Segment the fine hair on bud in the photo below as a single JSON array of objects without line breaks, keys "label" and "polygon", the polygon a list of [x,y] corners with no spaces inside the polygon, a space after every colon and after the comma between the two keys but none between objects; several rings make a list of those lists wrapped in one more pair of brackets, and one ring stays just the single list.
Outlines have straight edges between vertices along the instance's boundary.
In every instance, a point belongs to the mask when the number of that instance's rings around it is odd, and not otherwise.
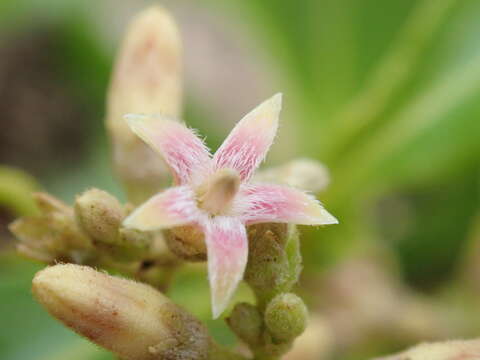
[{"label": "fine hair on bud", "polygon": [[308,311],[302,299],[293,293],[284,293],[276,296],[267,306],[265,313],[265,323],[274,340],[281,342],[287,342],[291,341],[304,332],[307,325],[308,317]]},{"label": "fine hair on bud", "polygon": [[157,290],[147,285],[101,273],[89,267],[70,264],[66,265],[60,264],[45,269],[37,273],[33,281],[33,292],[37,300],[54,316],[76,332],[86,337],[95,343],[115,353],[123,360],[155,360],[167,359],[171,360],[206,359],[208,354],[209,338],[203,325]]},{"label": "fine hair on bud", "polygon": [[119,228],[126,214],[121,204],[115,197],[104,191],[97,189],[90,189],[77,197],[74,208],[77,220],[82,229],[93,239],[98,242],[111,244],[116,242],[119,236]]}]

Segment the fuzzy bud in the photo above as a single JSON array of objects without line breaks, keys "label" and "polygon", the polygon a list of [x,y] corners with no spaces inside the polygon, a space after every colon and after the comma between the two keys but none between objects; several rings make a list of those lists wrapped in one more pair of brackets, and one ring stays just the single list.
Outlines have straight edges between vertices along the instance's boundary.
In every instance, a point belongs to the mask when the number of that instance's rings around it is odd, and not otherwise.
[{"label": "fuzzy bud", "polygon": [[292,225],[267,223],[252,226],[248,228],[249,244],[249,258],[244,278],[246,281],[254,290],[260,298],[267,302],[278,293],[290,291],[291,287],[296,283],[301,269],[301,257],[297,229]]},{"label": "fuzzy bud", "polygon": [[128,280],[110,276],[87,267],[69,264],[52,266],[37,273],[33,281],[33,292],[38,301],[55,317],[78,333],[86,337],[95,343],[113,352],[125,360],[153,360],[170,359],[175,360],[206,359],[208,354],[209,338],[204,326],[158,291],[147,285]]},{"label": "fuzzy bud", "polygon": [[77,221],[82,229],[93,241],[95,247],[103,253],[108,255],[118,261],[126,261],[137,260],[143,257],[147,252],[152,239],[151,234],[129,229],[121,228],[122,222],[126,215],[125,209],[115,197],[104,191],[96,189],[91,189],[77,197],[74,208]]},{"label": "fuzzy bud", "polygon": [[274,340],[278,342],[287,342],[291,341],[303,333],[307,325],[308,317],[308,312],[303,300],[293,293],[284,293],[276,296],[267,306],[265,313],[265,323]]},{"label": "fuzzy bud", "polygon": [[114,66],[108,97],[106,122],[112,141],[115,168],[126,188],[130,201],[137,204],[142,202],[168,184],[170,177],[166,166],[159,156],[138,138],[129,128],[123,116],[129,113],[155,113],[175,117],[180,116],[182,88],[181,42],[175,22],[167,11],[159,7],[152,7],[140,13],[131,23]]},{"label": "fuzzy bud", "polygon": [[10,231],[16,236],[19,241],[17,245],[17,249],[19,253],[33,259],[48,263],[52,263],[58,261],[80,263],[86,262],[93,256],[91,242],[89,238],[84,234],[78,226],[74,218],[73,209],[51,195],[44,193],[34,194],[34,199],[40,212],[38,215],[23,217],[16,220],[9,226]]},{"label": "fuzzy bud", "polygon": [[227,320],[228,325],[239,338],[249,345],[254,347],[259,345],[261,341],[263,321],[260,313],[256,307],[247,303],[240,303],[235,306]]},{"label": "fuzzy bud", "polygon": [[107,192],[97,189],[89,189],[81,195],[77,197],[74,208],[77,219],[82,228],[93,240],[104,243],[111,244],[116,243],[119,236],[119,228],[126,214],[122,206],[118,200]]},{"label": "fuzzy bud", "polygon": [[194,226],[181,226],[170,229],[171,230],[166,238],[167,244],[169,248],[175,255],[184,260],[194,262],[207,260],[207,251],[204,239],[203,231],[199,228]]}]

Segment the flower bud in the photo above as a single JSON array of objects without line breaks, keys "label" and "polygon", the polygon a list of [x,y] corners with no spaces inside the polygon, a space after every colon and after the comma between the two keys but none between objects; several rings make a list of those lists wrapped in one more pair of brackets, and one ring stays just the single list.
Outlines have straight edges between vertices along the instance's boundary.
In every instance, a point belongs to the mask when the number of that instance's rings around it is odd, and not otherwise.
[{"label": "flower bud", "polygon": [[269,301],[272,297],[281,292],[288,292],[297,281],[301,268],[301,256],[299,248],[298,234],[295,226],[284,224],[273,224],[269,223],[250,226],[248,230],[249,242],[249,257],[244,279],[264,301]]},{"label": "flower bud", "polygon": [[56,212],[59,213],[68,213],[72,210],[68,206],[48,193],[43,193],[39,192],[33,194],[34,201],[41,212],[45,214],[51,214]]},{"label": "flower bud", "polygon": [[107,192],[97,189],[91,189],[86,191],[81,195],[77,197],[74,208],[77,219],[83,230],[94,240],[102,243],[113,244],[117,242],[119,237],[119,228],[126,214],[122,206],[118,200]]},{"label": "flower bud", "polygon": [[184,260],[194,262],[207,260],[207,251],[203,232],[200,228],[193,226],[181,226],[170,229],[171,230],[166,238],[168,247],[175,255]]},{"label": "flower bud", "polygon": [[247,303],[240,303],[235,306],[230,315],[226,320],[229,326],[236,335],[247,344],[254,347],[259,345],[261,341],[263,323],[261,315],[256,307]]},{"label": "flower bud", "polygon": [[274,340],[277,342],[290,342],[304,332],[307,325],[308,316],[308,312],[303,300],[293,293],[284,293],[276,296],[267,306],[265,313],[265,323]]},{"label": "flower bud", "polygon": [[203,325],[155,289],[147,285],[128,280],[110,276],[87,267],[71,265],[56,265],[40,271],[33,280],[33,292],[38,301],[55,317],[81,335],[113,352],[125,360],[152,360],[170,359],[175,360],[206,359],[210,340]]},{"label": "flower bud", "polygon": [[80,230],[74,218],[72,208],[63,203],[59,200],[46,193],[36,193],[34,198],[40,211],[38,215],[19,218],[9,226],[10,231],[16,236],[19,241],[17,248],[18,252],[30,258],[48,263],[52,263],[56,261],[83,263],[93,256],[91,243],[89,238]]},{"label": "flower bud", "polygon": [[114,66],[108,97],[106,122],[112,140],[114,161],[114,165],[128,192],[129,200],[137,204],[142,202],[159,190],[163,186],[167,185],[170,179],[168,170],[162,159],[130,130],[123,116],[129,113],[155,113],[175,117],[180,115],[182,89],[181,80],[182,75],[180,38],[175,23],[167,11],[159,7],[151,7],[138,15],[131,23]]}]

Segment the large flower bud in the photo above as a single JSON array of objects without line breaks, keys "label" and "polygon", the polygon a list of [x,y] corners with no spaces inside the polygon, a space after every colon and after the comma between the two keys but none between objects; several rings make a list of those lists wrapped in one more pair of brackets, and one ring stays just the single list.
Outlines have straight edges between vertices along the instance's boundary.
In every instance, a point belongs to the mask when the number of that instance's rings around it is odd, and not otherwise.
[{"label": "large flower bud", "polygon": [[156,360],[165,359],[180,360],[195,359],[201,360],[207,358],[210,340],[203,325],[182,309],[173,303],[165,296],[150,286],[132,281],[110,276],[87,267],[69,264],[52,266],[37,273],[33,281],[33,292],[38,301],[55,317],[75,331],[116,354],[124,360]]},{"label": "large flower bud", "polygon": [[108,95],[107,114],[106,121],[113,145],[115,167],[127,190],[130,202],[141,203],[169,182],[169,174],[163,161],[129,129],[123,115],[130,113],[155,113],[175,117],[180,116],[182,87],[181,44],[177,28],[169,13],[159,7],[152,7],[142,12],[132,21],[115,63]]}]

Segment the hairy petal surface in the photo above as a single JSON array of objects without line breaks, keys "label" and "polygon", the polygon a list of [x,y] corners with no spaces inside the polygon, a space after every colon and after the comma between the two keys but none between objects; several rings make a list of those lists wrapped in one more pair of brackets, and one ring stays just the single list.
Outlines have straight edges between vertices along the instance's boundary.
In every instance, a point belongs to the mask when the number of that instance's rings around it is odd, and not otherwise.
[{"label": "hairy petal surface", "polygon": [[287,186],[268,184],[244,184],[239,193],[235,205],[235,211],[241,214],[241,219],[248,225],[256,223],[269,222],[281,222],[305,225],[318,225],[337,224],[338,220],[334,217],[312,196],[302,191]]},{"label": "hairy petal surface", "polygon": [[193,190],[188,186],[179,186],[168,189],[154,196],[135,210],[124,220],[123,225],[129,228],[134,228],[143,231],[148,231],[161,229],[190,224],[197,221],[201,215],[196,203],[195,194]]},{"label": "hairy petal surface", "polygon": [[247,261],[248,253],[248,242],[245,227],[237,218],[224,216],[218,216],[207,220],[203,224],[208,257],[208,270],[211,293],[212,309],[213,317],[216,318],[224,311],[236,288],[243,276]]},{"label": "hairy petal surface", "polygon": [[230,168],[239,172],[242,180],[246,180],[250,179],[254,171],[264,159],[273,141],[277,131],[279,115],[281,108],[282,97],[281,94],[277,94],[260,105],[247,115],[238,123],[213,157],[215,169]]},{"label": "hairy petal surface", "polygon": [[163,156],[171,171],[177,185],[182,185],[199,180],[197,176],[203,176],[209,172],[209,166],[211,161],[209,151],[205,144],[193,131],[181,123],[162,116],[152,116],[131,114],[125,116],[130,127],[137,135],[155,150]]}]

